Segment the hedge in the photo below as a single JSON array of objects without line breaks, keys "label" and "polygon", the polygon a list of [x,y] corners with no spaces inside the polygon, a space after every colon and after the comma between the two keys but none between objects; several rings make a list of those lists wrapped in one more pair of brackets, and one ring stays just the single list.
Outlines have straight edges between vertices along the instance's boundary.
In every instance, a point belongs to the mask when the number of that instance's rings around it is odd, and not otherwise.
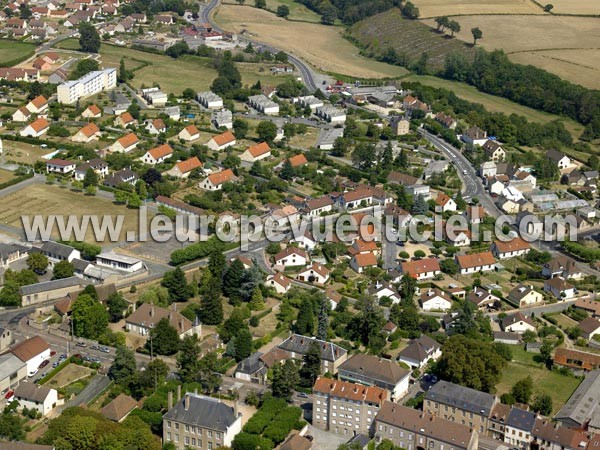
[{"label": "hedge", "polygon": [[3,189],[17,184],[25,180],[33,177],[35,173],[31,172],[26,173],[28,174],[21,175],[14,178],[10,180],[0,184],[0,189]]}]

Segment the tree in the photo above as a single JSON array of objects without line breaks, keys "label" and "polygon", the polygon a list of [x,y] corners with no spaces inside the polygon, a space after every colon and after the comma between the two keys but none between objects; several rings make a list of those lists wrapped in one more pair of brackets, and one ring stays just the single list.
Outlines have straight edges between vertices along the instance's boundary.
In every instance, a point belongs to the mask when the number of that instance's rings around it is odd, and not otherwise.
[{"label": "tree", "polygon": [[174,302],[181,302],[185,301],[191,297],[192,293],[191,287],[188,284],[184,272],[178,267],[172,271],[166,272],[160,284],[167,289],[169,293],[170,300]]},{"label": "tree", "polygon": [[177,359],[178,375],[184,383],[188,383],[194,381],[199,369],[199,362],[201,351],[196,335],[186,335],[183,339],[180,345],[180,350]]},{"label": "tree", "polygon": [[403,6],[401,11],[403,16],[409,19],[418,19],[420,12],[418,8],[411,2],[410,1],[406,1]]},{"label": "tree", "polygon": [[520,380],[515,383],[512,388],[511,393],[517,402],[527,404],[529,401],[533,392],[533,380],[530,375]]},{"label": "tree", "polygon": [[123,314],[129,305],[127,301],[124,299],[122,293],[116,292],[108,296],[107,303],[109,318],[110,322],[117,322],[123,318]]},{"label": "tree", "polygon": [[221,281],[224,275],[226,268],[226,259],[224,253],[219,249],[217,249],[210,254],[208,265],[208,269],[214,277]]},{"label": "tree", "polygon": [[271,388],[274,397],[285,399],[289,401],[295,388],[299,382],[299,377],[298,368],[295,361],[287,358],[283,364],[278,364],[273,367],[273,375]]},{"label": "tree", "polygon": [[127,71],[125,64],[124,58],[120,58],[120,64],[118,74],[118,82],[123,83],[124,83],[133,78],[133,73],[129,71]]},{"label": "tree", "polygon": [[321,352],[320,345],[314,341],[310,345],[308,350],[303,359],[303,364],[299,373],[301,386],[306,387],[312,387],[314,384],[321,371]]},{"label": "tree", "polygon": [[46,272],[49,263],[47,257],[41,253],[30,253],[27,260],[27,264],[28,268],[38,274],[42,274]]},{"label": "tree", "polygon": [[148,197],[147,185],[146,184],[144,180],[138,180],[136,183],[135,188],[140,200],[145,201]]},{"label": "tree", "polygon": [[220,281],[211,275],[207,286],[212,286],[211,290],[204,293],[200,305],[200,319],[204,324],[211,325],[219,325],[223,320],[223,308],[221,298]]},{"label": "tree", "polygon": [[129,208],[138,209],[142,206],[142,200],[136,192],[132,192],[134,193],[129,194],[127,203]]},{"label": "tree", "polygon": [[544,341],[541,346],[540,349],[540,356],[542,360],[545,364],[547,368],[551,368],[553,363],[552,354],[553,347],[552,343],[548,341]]},{"label": "tree", "polygon": [[323,340],[327,339],[329,324],[329,317],[330,305],[329,301],[326,297],[321,295],[319,298],[318,312],[317,325],[317,338]]},{"label": "tree", "polygon": [[128,379],[136,373],[136,360],[133,351],[124,346],[118,346],[116,350],[114,361],[109,370],[108,375],[112,379],[118,384],[122,384]]},{"label": "tree", "polygon": [[478,40],[483,38],[483,34],[480,28],[476,27],[475,27],[471,29],[471,31],[473,38],[473,45],[475,46]]},{"label": "tree", "polygon": [[233,340],[234,344],[235,352],[234,356],[236,361],[238,362],[250,356],[252,352],[252,335],[249,330],[243,328],[239,333]]},{"label": "tree", "polygon": [[552,4],[546,4],[544,7],[544,11],[549,13],[554,7],[554,5]]},{"label": "tree", "polygon": [[449,21],[448,17],[447,16],[443,16],[441,17],[437,17],[435,20],[435,22],[437,26],[437,30],[439,31],[443,31],[445,27],[448,27]]},{"label": "tree", "polygon": [[100,48],[101,42],[98,32],[94,26],[90,23],[84,21],[79,24],[79,32],[80,36],[79,41],[80,48],[83,52],[94,53],[98,53]]},{"label": "tree", "polygon": [[441,271],[447,274],[452,276],[457,274],[459,270],[458,264],[456,263],[454,259],[450,259],[448,258],[440,261],[440,267]]},{"label": "tree", "polygon": [[65,260],[55,263],[53,270],[53,275],[52,279],[56,280],[59,279],[66,278],[70,277],[74,275],[74,268],[73,264]]},{"label": "tree", "polygon": [[297,334],[308,336],[312,336],[314,332],[314,321],[315,321],[312,302],[308,298],[304,298],[300,306],[297,319],[295,324],[294,329]]},{"label": "tree", "polygon": [[256,286],[253,291],[251,299],[248,305],[249,309],[255,311],[259,311],[263,309],[264,309],[265,305],[264,299],[262,293],[262,292],[259,286]]},{"label": "tree", "polygon": [[86,294],[80,294],[73,303],[72,310],[73,331],[76,336],[91,339],[97,339],[105,330],[108,324],[108,314],[105,308],[99,301]]},{"label": "tree", "polygon": [[86,188],[90,186],[97,186],[98,182],[98,176],[94,169],[90,167],[86,170],[86,171],[83,182],[83,187]]},{"label": "tree", "polygon": [[175,44],[169,47],[165,52],[165,54],[175,59],[190,52],[190,50],[188,44],[184,41],[180,41]]},{"label": "tree", "polygon": [[24,3],[26,4],[21,4],[19,8],[19,15],[20,19],[29,20],[32,16],[32,11],[28,4]]},{"label": "tree", "polygon": [[289,16],[290,12],[289,7],[286,5],[279,5],[277,8],[277,16],[281,17],[286,18]]},{"label": "tree", "polygon": [[77,79],[87,74],[88,73],[99,69],[99,63],[94,59],[81,59],[76,65],[75,70],[72,71],[70,75],[70,79]]},{"label": "tree", "polygon": [[256,132],[260,140],[266,141],[268,143],[272,143],[277,135],[277,125],[273,122],[266,120],[259,123],[256,128]]},{"label": "tree", "polygon": [[459,23],[453,20],[449,22],[448,27],[451,31],[451,36],[454,37],[454,34],[459,32],[461,28]]},{"label": "tree", "polygon": [[233,128],[235,136],[239,139],[243,139],[246,137],[249,130],[249,125],[247,121],[243,119],[239,118],[235,118],[233,122]]},{"label": "tree", "polygon": [[146,342],[146,348],[160,355],[174,355],[178,350],[180,342],[179,338],[179,334],[176,328],[171,325],[168,318],[162,318],[150,331],[149,338]]},{"label": "tree", "polygon": [[295,175],[295,171],[289,159],[290,158],[286,158],[284,162],[281,170],[279,173],[280,178],[284,180],[291,180]]},{"label": "tree", "polygon": [[237,298],[239,295],[239,288],[241,284],[244,274],[244,265],[240,260],[236,258],[232,262],[225,272],[222,285],[223,293],[228,297],[232,297]]},{"label": "tree", "polygon": [[412,208],[410,208],[410,212],[415,215],[422,215],[426,214],[429,209],[429,206],[422,194],[420,194],[415,197],[414,202],[412,206]]},{"label": "tree", "polygon": [[462,196],[461,192],[459,191],[456,195],[455,200],[456,206],[459,211],[463,211],[466,209],[467,205],[465,201]]},{"label": "tree", "polygon": [[265,9],[266,7],[266,0],[255,0],[255,7],[261,9]]},{"label": "tree", "polygon": [[538,413],[545,416],[550,416],[552,412],[553,408],[553,404],[552,397],[547,394],[539,394],[535,396],[534,401],[532,405],[533,410]]},{"label": "tree", "polygon": [[412,305],[414,296],[416,291],[416,279],[410,274],[406,274],[401,277],[399,292],[401,299],[404,304]]}]

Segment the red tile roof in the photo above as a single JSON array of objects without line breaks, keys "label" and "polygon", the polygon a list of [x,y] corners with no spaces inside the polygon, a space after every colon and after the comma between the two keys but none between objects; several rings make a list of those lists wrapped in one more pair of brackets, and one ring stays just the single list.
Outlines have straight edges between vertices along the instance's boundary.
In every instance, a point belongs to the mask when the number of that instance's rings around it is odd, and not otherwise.
[{"label": "red tile roof", "polygon": [[495,258],[491,252],[487,251],[488,252],[484,252],[467,255],[456,255],[457,262],[460,268],[464,269],[484,266],[495,265]]},{"label": "red tile roof", "polygon": [[213,136],[212,139],[218,146],[222,146],[230,143],[236,140],[236,139],[234,135],[231,131],[228,131],[221,134]]},{"label": "red tile roof", "polygon": [[173,150],[169,144],[163,144],[150,150],[148,152],[153,158],[157,160],[164,157],[172,154]]},{"label": "red tile roof", "polygon": [[213,185],[217,186],[229,181],[233,179],[234,175],[233,171],[230,169],[226,169],[224,170],[219,172],[213,173],[208,176],[208,178]]},{"label": "red tile roof", "polygon": [[426,273],[432,272],[436,272],[440,271],[440,267],[439,262],[437,258],[424,258],[424,259],[412,261],[409,261],[402,263],[402,274],[409,274],[415,276]]},{"label": "red tile roof", "polygon": [[269,146],[266,142],[263,142],[252,146],[247,149],[250,154],[255,158],[270,152],[270,150],[271,150]]},{"label": "red tile roof", "polygon": [[176,163],[176,165],[183,174],[190,172],[195,169],[198,168],[202,167],[202,163],[198,158],[194,156],[194,157],[187,159],[187,160]]},{"label": "red tile roof", "polygon": [[381,405],[389,396],[389,392],[385,389],[374,386],[366,386],[345,381],[334,380],[327,378],[319,377],[316,381],[313,387],[313,392],[328,394],[335,397],[358,401],[376,403]]}]

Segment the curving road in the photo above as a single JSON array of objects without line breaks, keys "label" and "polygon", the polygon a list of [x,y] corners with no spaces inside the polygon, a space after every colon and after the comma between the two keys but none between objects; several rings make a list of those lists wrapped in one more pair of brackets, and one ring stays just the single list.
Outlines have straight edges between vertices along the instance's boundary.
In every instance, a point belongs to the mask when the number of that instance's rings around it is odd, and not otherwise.
[{"label": "curving road", "polygon": [[[288,61],[296,67],[300,73],[304,83],[311,92],[314,92],[318,88],[313,71],[308,65],[298,58],[290,53],[286,53],[288,57]],[[201,8],[199,20],[205,23],[210,23],[214,30],[221,32],[225,31],[217,25],[212,18],[212,12],[219,4],[219,0],[211,0],[207,5]],[[245,40],[262,49],[275,54],[281,50],[276,48],[254,40],[244,37]]]}]

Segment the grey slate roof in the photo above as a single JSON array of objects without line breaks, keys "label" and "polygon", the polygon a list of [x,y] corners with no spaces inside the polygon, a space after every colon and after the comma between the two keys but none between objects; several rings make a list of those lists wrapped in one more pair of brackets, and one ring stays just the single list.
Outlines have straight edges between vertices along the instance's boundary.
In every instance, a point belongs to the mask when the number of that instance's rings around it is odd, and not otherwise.
[{"label": "grey slate roof", "polygon": [[321,351],[321,359],[334,362],[347,353],[347,351],[338,345],[328,342],[305,336],[294,334],[287,339],[278,346],[281,349],[286,351],[303,355],[307,353],[312,342],[316,342],[320,345]]},{"label": "grey slate roof", "polygon": [[69,287],[77,286],[81,285],[82,281],[81,279],[75,276],[61,279],[48,281],[20,287],[20,291],[21,295],[29,295],[48,291],[58,289]]},{"label": "grey slate roof", "polygon": [[[184,397],[171,409],[163,416],[163,419],[171,420],[191,425],[225,432],[235,421],[237,418],[232,407],[230,407],[216,399],[192,393],[186,393]],[[190,404],[188,410],[185,409],[185,397],[189,397]]]},{"label": "grey slate roof", "polygon": [[5,260],[12,254],[16,252],[24,253],[29,251],[29,248],[18,244],[12,244],[0,243],[0,259]]},{"label": "grey slate roof", "polygon": [[488,417],[495,402],[493,395],[455,384],[442,380],[432,386],[425,396],[425,399],[451,406],[463,410]]},{"label": "grey slate roof", "polygon": [[255,352],[248,357],[243,360],[237,365],[236,372],[239,372],[250,375],[255,373],[264,367],[264,363],[259,358],[264,354],[260,352]]},{"label": "grey slate roof", "polygon": [[512,407],[510,411],[506,420],[506,424],[511,427],[519,429],[524,431],[531,432],[534,426],[536,418],[536,414],[530,411],[527,411],[516,407]]},{"label": "grey slate roof", "polygon": [[0,380],[4,380],[5,378],[9,377],[26,365],[26,363],[22,361],[17,357],[11,353],[7,353],[0,356]]},{"label": "grey slate roof", "polygon": [[439,349],[441,345],[427,335],[422,335],[422,336],[411,341],[407,347],[398,354],[399,358],[405,358],[414,361],[418,361],[422,362],[431,357],[431,354]]},{"label": "grey slate roof", "polygon": [[362,354],[355,354],[337,368],[341,375],[343,371],[359,377],[362,379],[367,379],[376,382],[382,382],[394,386],[404,378],[409,375],[409,371],[401,367],[393,361],[382,359],[375,356]]},{"label": "grey slate roof", "polygon": [[556,420],[569,419],[577,423],[582,425],[588,420],[596,415],[600,414],[600,370],[595,370],[588,373],[585,378],[571,396],[567,402],[558,412],[555,417]]},{"label": "grey slate roof", "polygon": [[46,386],[42,385],[35,384],[30,382],[21,382],[15,391],[14,394],[16,398],[21,398],[27,400],[41,403],[45,400],[52,389]]},{"label": "grey slate roof", "polygon": [[56,255],[58,255],[66,260],[74,250],[74,248],[63,244],[51,241],[47,241],[42,245],[41,249],[42,253]]}]

